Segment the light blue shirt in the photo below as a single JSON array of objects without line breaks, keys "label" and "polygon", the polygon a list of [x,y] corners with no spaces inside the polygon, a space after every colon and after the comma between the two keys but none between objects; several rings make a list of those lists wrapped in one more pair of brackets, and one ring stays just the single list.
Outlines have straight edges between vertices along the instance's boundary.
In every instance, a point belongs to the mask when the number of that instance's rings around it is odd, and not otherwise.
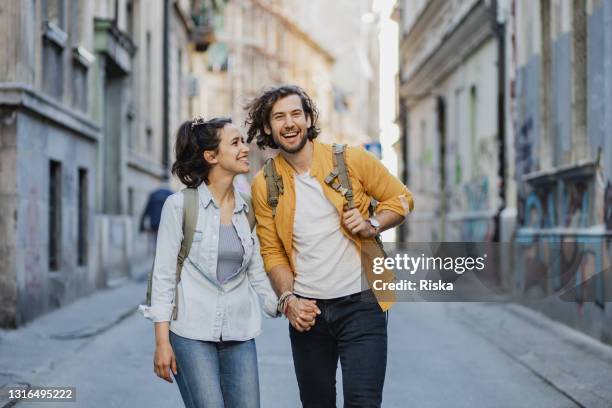
[{"label": "light blue shirt", "polygon": [[192,339],[208,341],[232,340],[241,341],[252,339],[261,332],[262,318],[261,309],[257,294],[261,297],[264,311],[268,316],[276,316],[277,297],[264,270],[257,235],[250,228],[246,213],[251,210],[235,188],[234,190],[235,206],[232,217],[232,223],[238,234],[244,250],[242,264],[234,276],[221,284],[217,278],[217,262],[221,211],[204,182],[198,189],[199,205],[198,219],[191,249],[184,263],[178,288],[178,320],[171,319],[174,302],[177,258],[183,236],[182,228],[183,216],[183,193],[178,192],[168,197],[163,207],[158,235],[152,282],[151,307],[141,305],[140,309],[145,317],[155,322],[170,321],[170,330],[180,336]]}]

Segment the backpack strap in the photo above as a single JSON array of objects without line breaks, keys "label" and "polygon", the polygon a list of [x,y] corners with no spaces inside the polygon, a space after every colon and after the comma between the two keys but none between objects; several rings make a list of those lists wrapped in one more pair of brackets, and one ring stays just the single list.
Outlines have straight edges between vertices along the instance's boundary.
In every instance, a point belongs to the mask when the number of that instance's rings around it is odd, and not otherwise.
[{"label": "backpack strap", "polygon": [[239,192],[239,193],[242,198],[247,204],[248,206],[247,217],[251,231],[252,231],[256,223],[256,221],[254,211],[252,207],[252,202],[251,197],[248,193]]},{"label": "backpack strap", "polygon": [[175,287],[174,305],[173,309],[172,320],[176,320],[178,315],[178,284],[181,278],[181,273],[184,262],[190,251],[196,227],[198,216],[198,193],[196,188],[186,188],[182,190],[184,198],[183,213],[183,239],[181,243],[181,247],[177,259]]},{"label": "backpack strap", "polygon": [[[347,205],[349,209],[355,208],[351,183],[348,172],[345,156],[346,144],[336,144],[334,143],[332,147],[333,159],[334,168],[325,179],[325,183],[344,196],[347,201]],[[338,182],[333,181],[337,178]]]},{"label": "backpack strap", "polygon": [[264,176],[266,181],[267,189],[268,203],[272,209],[272,215],[275,216],[276,212],[276,208],[278,204],[279,199],[279,195],[283,194],[284,190],[282,177],[278,174],[273,158],[266,159],[264,166]]}]

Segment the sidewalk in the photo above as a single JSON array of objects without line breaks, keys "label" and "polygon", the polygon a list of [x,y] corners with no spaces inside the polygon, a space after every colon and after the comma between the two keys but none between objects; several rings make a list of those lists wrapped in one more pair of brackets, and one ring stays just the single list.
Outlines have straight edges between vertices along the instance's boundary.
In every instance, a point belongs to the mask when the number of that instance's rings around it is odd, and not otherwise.
[{"label": "sidewalk", "polygon": [[[0,388],[12,384],[30,385],[31,377],[52,371],[55,364],[62,361],[84,346],[96,336],[110,329],[137,311],[137,305],[144,303],[146,292],[146,282],[131,281],[123,286],[112,289],[100,290],[87,297],[78,300],[62,308],[47,314],[16,330],[0,330]],[[9,400],[0,395],[0,407],[5,407]]]},{"label": "sidewalk", "polygon": [[540,313],[529,308],[515,304],[474,304],[464,303],[453,309],[451,315],[485,338],[499,349],[578,405],[586,407],[612,407],[612,347],[598,341],[561,323],[552,320]]}]

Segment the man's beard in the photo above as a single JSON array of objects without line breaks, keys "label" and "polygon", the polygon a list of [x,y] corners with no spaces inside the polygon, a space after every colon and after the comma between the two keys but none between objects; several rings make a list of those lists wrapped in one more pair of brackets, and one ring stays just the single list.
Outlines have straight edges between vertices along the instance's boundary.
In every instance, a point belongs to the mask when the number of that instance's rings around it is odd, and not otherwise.
[{"label": "man's beard", "polygon": [[[303,134],[302,139],[298,145],[292,148],[288,148],[286,147],[279,141],[277,144],[281,150],[285,151],[284,152],[292,154],[297,153],[302,150],[305,146],[308,140],[308,139],[307,135]],[[282,136],[279,137],[282,138]]]}]

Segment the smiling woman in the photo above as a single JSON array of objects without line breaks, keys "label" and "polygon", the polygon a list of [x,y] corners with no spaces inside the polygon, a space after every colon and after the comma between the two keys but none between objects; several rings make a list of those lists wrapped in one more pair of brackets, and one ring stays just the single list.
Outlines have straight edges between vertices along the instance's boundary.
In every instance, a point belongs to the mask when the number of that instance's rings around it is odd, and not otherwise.
[{"label": "smiling woman", "polygon": [[206,121],[199,119],[183,123],[178,132],[176,143],[176,160],[171,171],[190,189],[170,195],[164,204],[161,216],[152,281],[150,306],[141,306],[142,314],[155,322],[156,348],[154,358],[154,373],[171,383],[174,375],[186,407],[222,406],[259,407],[259,389],[257,359],[254,337],[261,332],[261,313],[257,295],[261,296],[264,312],[273,318],[277,313],[277,299],[264,270],[257,237],[252,231],[247,216],[249,206],[233,185],[235,176],[249,172],[248,148],[240,131],[229,118],[217,118]]}]

